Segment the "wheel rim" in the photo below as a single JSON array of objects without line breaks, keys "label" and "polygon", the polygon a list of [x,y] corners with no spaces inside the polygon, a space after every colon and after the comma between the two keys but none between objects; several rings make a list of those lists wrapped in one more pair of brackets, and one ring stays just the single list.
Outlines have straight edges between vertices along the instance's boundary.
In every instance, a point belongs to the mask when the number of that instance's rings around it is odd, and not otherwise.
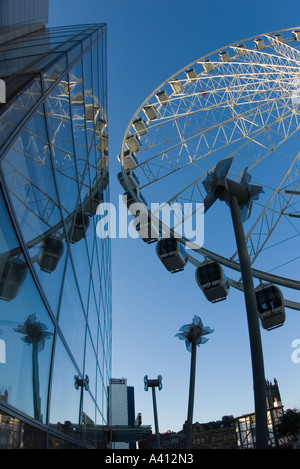
[{"label": "wheel rim", "polygon": [[[291,288],[300,289],[300,284],[296,277],[290,275],[292,270],[297,271],[298,259],[296,247],[299,241],[300,221],[300,174],[298,137],[300,125],[298,89],[300,85],[299,61],[300,35],[297,29],[293,28],[251,38],[229,45],[195,61],[169,78],[151,93],[138,109],[127,126],[122,142],[120,153],[120,163],[127,190],[138,200],[127,176],[124,154],[129,148],[127,137],[139,137],[140,149],[134,152],[138,161],[135,172],[140,182],[139,189],[147,201],[170,204],[177,202],[182,206],[185,202],[202,203],[206,194],[203,185],[204,179],[220,160],[230,157],[234,160],[227,177],[239,181],[246,167],[252,178],[251,183],[264,186],[264,194],[254,202],[250,219],[244,225],[254,276],[261,280],[266,280]],[[234,271],[240,271],[228,214],[223,203],[217,202],[205,216],[205,229],[208,233],[205,237],[204,244],[189,251],[189,260],[199,266],[199,255],[216,260]],[[217,218],[220,222],[223,238],[211,228]],[[146,124],[147,130],[143,132],[133,125],[138,120]],[[183,234],[180,240],[184,243],[190,241]],[[264,40],[265,48],[261,49],[261,42],[257,39]],[[176,230],[176,221],[170,228]]]}]

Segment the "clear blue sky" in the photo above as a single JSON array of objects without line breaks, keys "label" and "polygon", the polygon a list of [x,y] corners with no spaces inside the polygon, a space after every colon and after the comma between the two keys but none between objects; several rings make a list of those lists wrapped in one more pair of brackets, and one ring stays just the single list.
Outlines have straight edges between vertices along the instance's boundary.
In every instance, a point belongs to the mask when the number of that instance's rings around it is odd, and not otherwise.
[{"label": "clear blue sky", "polygon": [[[144,424],[152,424],[154,429],[151,392],[144,392],[143,376],[154,378],[160,373],[163,378],[163,388],[157,396],[160,431],[179,431],[186,419],[187,413],[190,354],[186,351],[184,343],[175,337],[181,326],[190,322],[195,314],[202,318],[204,325],[215,329],[208,342],[198,349],[194,421],[203,422],[220,419],[225,415],[237,416],[254,411],[252,377],[248,334],[243,294],[232,289],[227,301],[212,305],[204,298],[194,279],[194,266],[188,266],[185,271],[175,275],[169,274],[157,258],[154,245],[147,246],[141,240],[117,239],[112,241],[113,265],[113,378],[125,377],[135,389],[136,412],[142,412]],[[231,43],[271,31],[300,26],[300,8],[298,0],[291,0],[285,4],[277,0],[228,1],[212,0],[206,2],[199,0],[72,0],[50,0],[49,26],[98,22],[105,22],[108,26],[108,72],[111,199],[116,204],[122,191],[116,179],[119,168],[117,158],[126,126],[138,107],[152,91],[174,73],[202,56]],[[262,331],[266,379],[277,378],[285,408],[300,408],[300,365],[291,361],[293,339],[300,339],[300,312],[289,310],[284,327],[271,332]]]}]

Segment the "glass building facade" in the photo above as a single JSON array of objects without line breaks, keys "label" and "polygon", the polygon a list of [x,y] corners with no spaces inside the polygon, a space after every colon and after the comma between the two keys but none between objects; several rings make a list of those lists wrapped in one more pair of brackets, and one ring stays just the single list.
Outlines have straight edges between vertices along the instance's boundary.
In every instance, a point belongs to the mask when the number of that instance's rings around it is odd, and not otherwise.
[{"label": "glass building facade", "polygon": [[0,105],[0,420],[0,448],[50,448],[101,447],[101,442],[97,437],[97,427],[107,423],[107,392],[111,370],[111,271],[109,238],[100,239],[96,232],[98,203],[109,201],[106,57],[106,24],[54,28],[41,28],[13,38],[0,44],[0,76],[6,83],[6,103]]}]

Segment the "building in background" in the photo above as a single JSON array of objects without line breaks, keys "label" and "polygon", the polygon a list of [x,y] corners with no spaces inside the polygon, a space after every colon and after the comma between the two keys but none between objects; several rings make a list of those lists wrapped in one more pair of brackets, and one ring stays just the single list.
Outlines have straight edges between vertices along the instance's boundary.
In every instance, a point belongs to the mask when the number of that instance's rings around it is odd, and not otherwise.
[{"label": "building in background", "polygon": [[[136,424],[134,394],[134,388],[127,385],[127,379],[122,378],[120,379],[111,378],[109,385],[109,415],[108,417],[109,425],[113,427],[120,426],[124,426],[132,427]],[[136,442],[116,442],[112,444],[114,448],[119,449],[136,448]]]},{"label": "building in background", "polygon": [[106,24],[96,24],[46,28],[48,1],[38,0],[0,1],[0,77],[6,84],[6,102],[0,105],[0,427],[0,448],[52,448],[101,447],[101,441],[94,430],[107,424],[108,386],[111,373],[111,267],[109,238],[100,239],[96,233],[98,203],[109,200],[106,59]]},{"label": "building in background", "polygon": [[[256,429],[255,414],[251,413],[236,417],[231,415],[222,417],[221,420],[204,423],[194,422],[192,430],[192,449],[255,449]],[[269,448],[287,448],[287,442],[286,438],[278,438],[277,426],[280,422],[284,413],[277,380],[275,378],[273,383],[266,380],[266,388],[268,415]],[[176,433],[170,431],[162,434],[160,434],[161,448],[166,449],[170,448],[177,449],[184,449],[186,441],[185,428],[185,424],[182,430]],[[143,440],[139,442],[139,448],[144,449],[152,449],[156,447],[155,436],[151,433],[146,436]]]},{"label": "building in background", "polygon": [[[284,414],[283,404],[282,404],[277,380],[275,378],[273,383],[267,379],[266,384],[267,414],[268,421],[269,443],[269,448],[280,447],[284,447],[287,443],[286,438],[279,438],[277,432],[277,426],[281,421]],[[256,435],[256,425],[255,414],[251,413],[235,418],[235,424],[238,444],[239,448],[246,449],[252,449],[255,447]]]}]

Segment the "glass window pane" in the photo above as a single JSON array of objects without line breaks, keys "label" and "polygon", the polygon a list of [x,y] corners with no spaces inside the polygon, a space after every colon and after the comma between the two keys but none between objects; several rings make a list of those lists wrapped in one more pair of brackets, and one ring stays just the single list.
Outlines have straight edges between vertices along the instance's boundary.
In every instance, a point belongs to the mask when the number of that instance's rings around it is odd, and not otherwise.
[{"label": "glass window pane", "polygon": [[83,441],[91,447],[96,449],[96,437],[97,435],[95,431],[95,412],[96,410],[95,403],[88,392],[89,391],[85,391],[83,398],[83,410],[82,421],[83,425],[82,427]]},{"label": "glass window pane", "polygon": [[76,63],[76,64],[70,71],[69,75],[71,108],[72,115],[75,149],[78,173],[80,181],[85,171],[87,158],[87,143],[85,113],[89,118],[89,120],[93,120],[92,110],[86,100],[87,98],[83,82],[82,59]]},{"label": "glass window pane", "polygon": [[[36,419],[45,423],[46,418],[49,379],[54,327],[29,271],[27,271],[27,275],[18,295],[10,300],[0,300],[1,306],[1,319],[0,319],[2,354],[0,362],[0,392],[1,398]],[[26,265],[23,258],[18,258]]]},{"label": "glass window pane", "polygon": [[[86,348],[85,365],[85,369],[84,376],[88,376],[89,380],[89,389],[91,393],[95,398],[96,394],[96,351],[92,343],[89,333],[87,335]],[[95,417],[95,416],[90,415],[90,416],[94,421]]]},{"label": "glass window pane", "polygon": [[[24,87],[25,88],[14,97],[13,100],[2,105],[0,111],[0,144],[2,145],[10,136],[16,128],[32,108],[41,96],[41,84],[39,78],[36,78]],[[7,88],[7,95],[8,93],[8,86]]]},{"label": "glass window pane", "polygon": [[0,264],[0,312],[0,398],[38,420],[45,422],[47,406],[50,365],[52,350],[54,327],[36,286],[16,240],[8,213],[1,194],[0,205],[2,218],[5,223],[1,223],[0,230],[1,247]]},{"label": "glass window pane", "polygon": [[[71,244],[71,253],[74,267],[74,271],[77,273],[79,290],[80,292],[85,312],[87,311],[88,299],[91,277],[90,267],[85,237],[81,238],[83,239]],[[89,227],[88,231],[91,229]]]},{"label": "glass window pane", "polygon": [[58,190],[62,204],[64,216],[70,215],[74,210],[77,203],[78,192],[77,173],[74,151],[72,128],[71,121],[69,99],[69,87],[67,77],[65,77],[63,81],[55,88],[47,99],[46,103],[48,126],[50,135],[51,145],[56,175]]},{"label": "glass window pane", "polygon": [[74,60],[76,60],[81,53],[81,43],[77,43],[75,46],[68,50],[68,64],[71,65]]},{"label": "glass window pane", "polygon": [[103,377],[102,377],[98,366],[97,369],[97,405],[100,410],[99,414],[97,411],[96,416],[96,421],[97,425],[102,425],[106,424],[107,420],[107,415],[102,413],[104,408],[103,405],[103,397],[105,386],[103,382]]},{"label": "glass window pane", "polygon": [[[46,69],[43,75],[43,79],[45,88],[48,88],[63,74],[67,67],[67,63],[66,56],[65,54],[61,55],[62,54],[53,54],[52,57],[52,61],[55,62],[51,64],[51,66]],[[45,67],[47,65],[45,64],[40,64]]]},{"label": "glass window pane", "polygon": [[56,230],[55,233],[43,238],[39,243],[29,249],[31,259],[35,261],[34,266],[41,285],[54,316],[56,316],[58,309],[65,266],[65,264],[68,252],[68,247],[63,227]]},{"label": "glass window pane", "polygon": [[65,280],[63,288],[62,300],[59,315],[59,323],[62,333],[81,372],[83,371],[83,364],[84,346],[85,338],[86,322],[79,293],[77,284],[74,275],[71,262],[69,259],[67,267]]},{"label": "glass window pane", "polygon": [[64,431],[60,424],[67,422],[74,424],[79,424],[80,395],[80,390],[75,388],[75,382],[74,378],[78,373],[73,364],[71,359],[62,343],[61,339],[57,337],[55,352],[53,375],[50,405],[50,425],[56,425],[60,431]]},{"label": "glass window pane", "polygon": [[91,282],[89,298],[88,311],[88,324],[92,339],[95,348],[97,351],[97,343],[98,333],[99,323],[98,312],[96,304],[93,286]]},{"label": "glass window pane", "polygon": [[40,236],[61,222],[61,214],[57,198],[53,174],[44,116],[43,108],[40,108],[17,139],[11,149],[4,158],[2,165],[6,181],[14,208],[17,217],[26,242],[32,242],[36,237]]}]

